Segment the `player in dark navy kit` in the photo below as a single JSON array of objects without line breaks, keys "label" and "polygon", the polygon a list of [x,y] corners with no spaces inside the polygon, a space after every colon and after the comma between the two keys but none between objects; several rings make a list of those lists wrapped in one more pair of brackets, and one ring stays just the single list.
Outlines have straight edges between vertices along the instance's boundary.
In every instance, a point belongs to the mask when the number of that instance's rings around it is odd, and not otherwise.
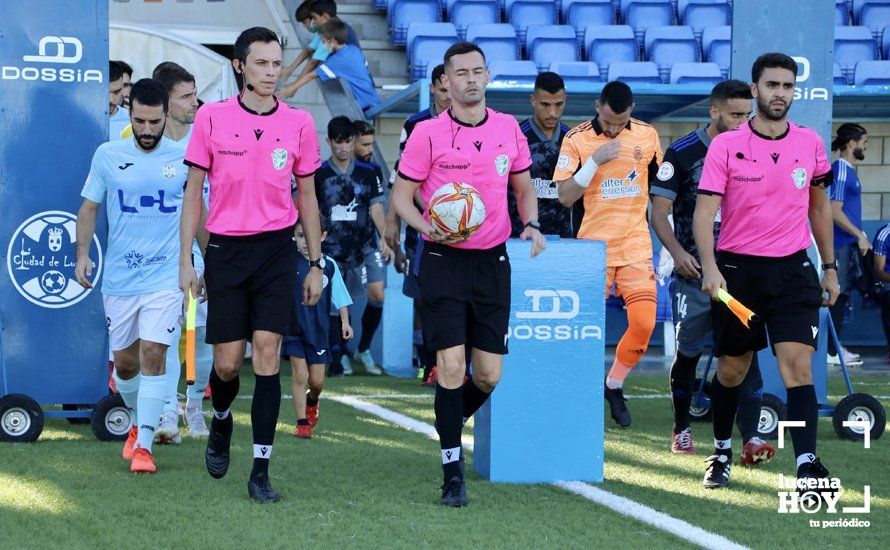
[{"label": "player in dark navy kit", "polygon": [[[711,299],[701,289],[700,263],[693,236],[693,217],[699,180],[707,151],[713,137],[747,122],[752,109],[750,85],[738,80],[729,80],[717,84],[711,92],[710,123],[679,139],[669,147],[650,190],[653,206],[650,222],[657,235],[674,260],[674,274],[671,291],[674,321],[677,329],[677,348],[671,368],[670,379],[674,420],[671,449],[673,453],[694,454],[689,410],[694,391],[696,367],[711,330]],[[770,460],[774,453],[773,447],[757,436],[763,383],[755,356],[740,389],[737,421],[744,443],[740,462],[746,466]],[[719,218],[714,225],[715,239],[719,231]],[[668,219],[673,214],[673,231]]]},{"label": "player in dark navy kit", "polygon": [[[564,110],[567,98],[563,79],[551,71],[538,74],[531,99],[535,114],[521,123],[520,128],[527,139],[532,161],[530,173],[538,201],[539,219],[542,234],[557,235],[563,238],[572,238],[575,234],[572,229],[572,209],[564,206],[559,202],[557,186],[552,178],[564,136],[570,129],[560,121]],[[511,237],[516,238],[523,232],[523,225],[512,190],[508,190],[508,207],[512,225]],[[581,213],[583,216],[583,201],[577,201],[576,205],[581,203]]]}]

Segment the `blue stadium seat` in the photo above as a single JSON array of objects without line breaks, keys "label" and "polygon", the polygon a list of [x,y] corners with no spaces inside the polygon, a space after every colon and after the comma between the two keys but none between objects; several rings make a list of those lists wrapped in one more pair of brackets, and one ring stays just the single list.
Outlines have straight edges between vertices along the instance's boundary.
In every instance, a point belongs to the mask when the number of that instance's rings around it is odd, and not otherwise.
[{"label": "blue stadium seat", "polygon": [[566,83],[573,82],[601,82],[600,70],[596,63],[590,62],[576,61],[578,62],[555,62],[550,65],[549,70],[560,75]]},{"label": "blue stadium seat", "polygon": [[833,65],[833,82],[834,86],[845,85],[849,85],[846,79],[843,75],[842,71],[839,64],[835,62]]},{"label": "blue stadium seat", "polygon": [[885,0],[881,3],[868,3],[863,6],[858,19],[858,25],[868,27],[871,31],[875,39],[879,41],[882,39],[883,29],[890,24],[890,0]]},{"label": "blue stadium seat", "polygon": [[618,80],[629,84],[642,83],[648,83],[659,84],[663,82],[659,74],[657,66],[651,62],[617,62],[610,65],[608,71],[608,81]]},{"label": "blue stadium seat", "polygon": [[536,63],[539,71],[543,71],[553,62],[570,62],[579,60],[578,45],[575,30],[567,25],[532,25],[527,28],[526,41],[526,57]]},{"label": "blue stadium seat", "polygon": [[856,64],[855,71],[855,78],[854,82],[856,86],[871,85],[890,86],[890,61],[861,61]]},{"label": "blue stadium seat", "polygon": [[507,20],[513,25],[516,30],[520,43],[524,43],[527,28],[531,25],[552,25],[557,23],[557,8],[556,3],[552,0],[507,0],[506,7]]},{"label": "blue stadium seat", "polygon": [[848,5],[846,0],[836,0],[835,19],[835,26],[844,26],[848,25],[850,18]]},{"label": "blue stadium seat", "polygon": [[635,36],[639,44],[642,45],[646,29],[651,26],[667,26],[672,25],[674,21],[673,14],[674,10],[669,0],[633,0],[627,7],[626,13],[623,21],[634,29]]},{"label": "blue stadium seat", "polygon": [[404,46],[407,44],[407,33],[409,24],[420,22],[431,23],[440,21],[441,10],[438,0],[395,0],[392,9],[392,40],[395,45]]},{"label": "blue stadium seat", "polygon": [[688,63],[682,62],[673,64],[670,71],[670,83],[675,84],[707,84],[712,86],[724,80],[725,79],[719,67],[716,63]]},{"label": "blue stadium seat", "polygon": [[466,40],[475,43],[482,49],[489,64],[495,61],[511,61],[520,59],[520,45],[514,28],[509,24],[504,23],[500,24],[472,24],[467,27],[466,34]]},{"label": "blue stadium seat", "polygon": [[721,26],[730,25],[731,19],[731,5],[725,0],[682,0],[677,4],[680,23],[691,27],[696,35],[699,39],[704,28],[714,26]]},{"label": "blue stadium seat", "polygon": [[861,20],[862,11],[865,6],[869,4],[874,5],[887,4],[889,0],[852,0],[852,5],[848,0],[848,6],[850,9],[850,14],[854,25],[862,25],[858,22]]},{"label": "blue stadium seat", "polygon": [[387,0],[374,0],[374,8],[378,10],[386,10],[388,6],[388,4]]},{"label": "blue stadium seat", "polygon": [[695,38],[691,28],[683,26],[654,26],[648,28],[645,36],[644,49],[647,59],[657,64],[662,80],[667,80],[671,72],[671,66],[675,63],[695,63],[699,61],[698,42]]},{"label": "blue stadium seat", "polygon": [[434,66],[441,62],[447,49],[459,40],[455,27],[450,23],[416,23],[409,24],[407,38],[407,60],[410,67],[410,76],[412,81],[421,78],[426,72],[428,63],[435,61]]},{"label": "blue stadium seat", "polygon": [[890,31],[890,26],[884,28],[882,32],[881,47],[882,59],[890,59]]},{"label": "blue stadium seat", "polygon": [[489,66],[492,81],[516,81],[522,83],[534,83],[538,73],[535,63],[531,61],[501,61],[492,61]]},{"label": "blue stadium seat", "polygon": [[585,34],[584,46],[587,60],[597,63],[601,70],[601,75],[605,78],[610,64],[614,62],[630,62],[639,60],[639,48],[632,30],[629,26],[591,26],[586,29]]},{"label": "blue stadium seat", "polygon": [[866,27],[858,26],[851,27],[836,27],[834,44],[835,52],[835,61],[839,64],[846,79],[851,82],[853,81],[855,67],[857,62],[867,60],[874,60],[879,59],[877,45],[870,30]]},{"label": "blue stadium seat", "polygon": [[465,39],[467,27],[472,24],[491,24],[500,22],[500,7],[497,0],[456,0],[451,9],[451,14],[449,18],[454,24],[461,39]]},{"label": "blue stadium seat", "polygon": [[615,21],[615,10],[611,0],[562,0],[562,19],[564,23],[570,25],[576,30],[577,38],[579,42],[583,41],[585,29],[589,26],[594,25],[612,25]]},{"label": "blue stadium seat", "polygon": [[728,76],[731,58],[731,27],[727,26],[721,27],[709,27],[704,29],[702,36],[702,57],[704,61],[717,63],[726,78]]}]

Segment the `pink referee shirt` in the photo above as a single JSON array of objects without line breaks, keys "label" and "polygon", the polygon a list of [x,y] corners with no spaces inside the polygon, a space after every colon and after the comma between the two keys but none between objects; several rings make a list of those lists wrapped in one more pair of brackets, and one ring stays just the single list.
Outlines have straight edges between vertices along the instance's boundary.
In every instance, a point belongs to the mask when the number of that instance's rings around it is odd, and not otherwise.
[{"label": "pink referee shirt", "polygon": [[[422,200],[426,204],[437,189],[446,183],[460,182],[472,185],[482,196],[486,209],[486,217],[482,227],[466,241],[451,246],[467,249],[488,249],[503,243],[510,237],[511,225],[507,207],[508,176],[526,171],[532,166],[527,141],[514,117],[487,108],[484,120],[474,127],[455,119],[449,109],[446,113],[419,123],[409,137],[399,162],[399,175],[405,179],[419,183]],[[428,210],[423,213],[429,221]]]},{"label": "pink referee shirt", "polygon": [[206,226],[210,233],[233,236],[243,236],[279,230],[294,225],[298,218],[291,191],[292,176],[299,178],[312,176],[320,165],[320,151],[313,120],[309,114],[280,102],[268,113],[258,114],[242,104],[239,95],[224,101],[206,104],[199,109],[185,155],[185,164],[206,171],[210,185],[210,204]]},{"label": "pink referee shirt", "polygon": [[721,213],[721,227],[716,250],[761,257],[784,257],[807,248],[811,244],[810,232],[807,224],[810,186],[830,183],[831,168],[821,139],[813,130],[790,123],[787,133],[773,139],[758,133],[750,122],[735,129],[716,136],[708,149],[697,193],[722,196]]}]

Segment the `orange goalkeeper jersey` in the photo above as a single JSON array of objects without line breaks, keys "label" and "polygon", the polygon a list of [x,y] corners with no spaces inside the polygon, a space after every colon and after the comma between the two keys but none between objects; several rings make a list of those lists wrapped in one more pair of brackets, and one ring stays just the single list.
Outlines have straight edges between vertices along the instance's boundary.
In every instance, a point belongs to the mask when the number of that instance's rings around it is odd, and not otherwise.
[{"label": "orange goalkeeper jersey", "polygon": [[[655,177],[662,159],[662,151],[657,131],[650,125],[632,118],[617,138],[621,143],[619,157],[599,167],[583,195],[584,214],[577,237],[605,241],[607,246],[607,266],[622,266],[652,260],[652,247],[647,220],[649,184]],[[613,140],[602,133],[599,121],[595,118],[576,127],[564,138],[553,179],[559,181],[571,178],[584,162],[601,146]]]}]

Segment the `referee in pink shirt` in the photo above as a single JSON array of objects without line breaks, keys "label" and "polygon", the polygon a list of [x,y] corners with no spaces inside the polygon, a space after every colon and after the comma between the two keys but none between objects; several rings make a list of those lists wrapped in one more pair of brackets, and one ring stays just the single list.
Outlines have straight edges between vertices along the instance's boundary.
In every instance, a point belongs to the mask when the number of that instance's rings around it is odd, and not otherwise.
[{"label": "referee in pink shirt", "polygon": [[[695,242],[702,258],[703,290],[715,299],[721,287],[760,316],[748,330],[721,304],[714,304],[714,354],[720,359],[711,390],[715,451],[709,458],[703,485],[709,489],[728,486],[732,458],[731,440],[740,384],[749,370],[753,354],[767,346],[767,331],[787,390],[787,420],[805,422],[805,427],[790,428],[797,465],[797,479],[828,477],[828,471],[816,457],[818,406],[811,373],[811,362],[819,328],[819,307],[833,304],[839,293],[833,242],[832,213],[825,190],[832,182],[832,172],[822,140],[813,130],[790,123],[787,118],[794,92],[797,66],[793,59],[781,53],[766,53],[753,63],[751,92],[757,103],[757,113],[748,123],[715,137],[707,153],[699,186],[693,226]],[[808,219],[822,259],[824,273],[821,283],[806,250],[811,243]],[[719,210],[722,220],[715,258],[713,225]]]},{"label": "referee in pink shirt", "polygon": [[[293,239],[298,207],[310,252],[310,272],[304,285],[302,302],[310,306],[320,298],[324,262],[320,249],[319,215],[313,176],[320,164],[319,146],[313,121],[308,113],[279,102],[273,94],[281,69],[282,47],[272,30],[255,27],[243,31],[235,43],[233,65],[243,82],[242,92],[227,100],[202,106],[197,115],[184,160],[189,169],[181,223],[180,285],[184,292],[195,292],[198,287],[190,251],[200,220],[202,185],[206,174],[210,185],[210,203],[206,226],[210,236],[205,255],[205,281],[208,299],[206,338],[214,347],[214,368],[210,376],[214,414],[204,460],[211,477],[220,478],[227,474],[233,419],[229,409],[239,390],[239,371],[243,362],[247,340],[252,340],[255,383],[251,412],[254,463],[247,487],[250,497],[263,503],[280,499],[269,483],[268,468],[280,405],[279,352],[281,336],[299,328],[292,320],[297,247]],[[291,186],[292,176],[299,182],[298,206],[293,202]]]},{"label": "referee in pink shirt", "polygon": [[[539,230],[536,192],[530,178],[531,159],[526,139],[514,117],[485,108],[485,92],[489,77],[483,51],[474,43],[462,42],[449,47],[444,56],[445,75],[451,98],[451,108],[431,119],[418,123],[411,135],[400,158],[398,177],[393,189],[392,202],[399,216],[420,233],[424,240],[418,279],[423,304],[422,319],[426,349],[437,352],[438,379],[434,407],[440,442],[444,480],[441,505],[465,506],[467,501],[461,452],[461,427],[487,399],[500,378],[507,337],[510,308],[510,266],[505,244],[512,231],[507,205],[507,185],[512,186],[524,227],[520,239],[532,239],[532,257],[542,251],[547,244]],[[436,189],[450,182],[466,182],[478,190],[486,204],[486,218],[481,228],[466,240],[450,239],[430,225],[428,212],[420,213],[412,202],[418,189],[425,206]],[[464,382],[466,370],[465,345],[472,348],[473,377]]]}]

